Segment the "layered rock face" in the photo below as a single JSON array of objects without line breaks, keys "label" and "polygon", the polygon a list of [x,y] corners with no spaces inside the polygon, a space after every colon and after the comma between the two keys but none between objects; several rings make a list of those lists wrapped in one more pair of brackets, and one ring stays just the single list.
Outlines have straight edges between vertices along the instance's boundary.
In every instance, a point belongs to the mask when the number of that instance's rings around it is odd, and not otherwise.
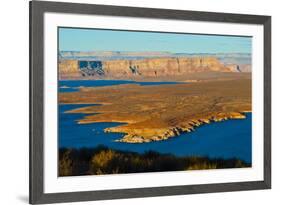
[{"label": "layered rock face", "polygon": [[95,61],[64,60],[60,60],[59,67],[59,71],[60,79],[75,78],[81,78],[85,77],[92,78],[122,78],[124,79],[136,77],[151,77],[174,76],[184,75],[189,73],[204,72],[210,72],[214,71],[219,72],[234,72],[232,67],[228,67],[221,63],[217,58],[213,57],[182,57],[174,58],[170,57],[168,58],[150,58],[139,60],[125,60]]},{"label": "layered rock face", "polygon": [[229,68],[225,67],[215,58],[199,58],[161,58],[155,59],[133,60],[123,60],[107,61],[103,62],[103,68],[106,74],[110,76],[116,76],[120,77],[125,76],[137,76],[135,75],[150,77],[179,75],[187,73],[201,72],[208,71],[214,71],[229,72],[230,70]]},{"label": "layered rock face", "polygon": [[76,60],[60,60],[59,63],[59,78],[62,79],[72,79],[80,78],[81,76],[81,72],[79,68],[78,61]]}]

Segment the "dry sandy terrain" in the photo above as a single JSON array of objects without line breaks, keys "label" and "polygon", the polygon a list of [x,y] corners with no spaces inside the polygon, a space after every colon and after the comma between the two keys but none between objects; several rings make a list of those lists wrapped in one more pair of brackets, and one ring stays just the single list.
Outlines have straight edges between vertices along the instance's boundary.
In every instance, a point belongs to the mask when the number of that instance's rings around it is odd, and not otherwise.
[{"label": "dry sandy terrain", "polygon": [[112,122],[122,122],[127,124],[105,129],[106,132],[120,132],[126,134],[119,141],[130,143],[139,143],[163,140],[176,136],[183,132],[190,132],[197,126],[215,121],[220,121],[228,119],[241,119],[245,118],[244,113],[251,111],[251,80],[249,76],[242,76],[212,80],[170,85],[145,86],[135,85],[123,85],[102,87],[90,88],[82,88],[77,92],[59,94],[59,103],[92,104],[102,104],[99,106],[91,106],[68,111],[71,113],[81,113],[94,114],[79,120],[79,123]]}]

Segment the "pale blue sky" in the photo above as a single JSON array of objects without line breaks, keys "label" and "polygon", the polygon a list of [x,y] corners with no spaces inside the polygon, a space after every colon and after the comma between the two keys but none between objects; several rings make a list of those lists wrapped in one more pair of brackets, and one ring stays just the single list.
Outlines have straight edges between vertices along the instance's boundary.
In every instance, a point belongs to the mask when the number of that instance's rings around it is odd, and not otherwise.
[{"label": "pale blue sky", "polygon": [[225,36],[205,35],[183,34],[149,32],[122,31],[91,29],[85,29],[77,28],[79,29],[67,28],[59,28],[59,50],[62,51],[166,51],[174,53],[247,53],[251,53],[252,41],[252,37]]}]

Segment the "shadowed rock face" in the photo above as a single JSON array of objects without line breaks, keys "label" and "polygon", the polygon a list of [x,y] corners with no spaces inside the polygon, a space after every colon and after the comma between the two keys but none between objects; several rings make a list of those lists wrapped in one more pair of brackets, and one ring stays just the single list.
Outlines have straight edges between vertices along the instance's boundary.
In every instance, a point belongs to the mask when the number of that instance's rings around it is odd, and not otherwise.
[{"label": "shadowed rock face", "polygon": [[81,119],[77,123],[114,122],[122,122],[127,124],[105,129],[106,132],[118,132],[125,133],[124,137],[118,141],[130,143],[139,143],[163,140],[176,136],[183,132],[190,132],[196,127],[202,124],[229,119],[241,119],[245,118],[244,112],[251,111],[251,79],[243,79],[239,78],[230,80],[209,81],[186,84],[165,85],[157,86],[124,85],[90,88],[81,88],[79,92],[67,93],[59,93],[59,103],[98,104],[102,104],[99,106],[90,106],[68,111],[70,113],[81,113],[90,114]]},{"label": "shadowed rock face", "polygon": [[168,57],[164,58],[150,58],[139,60],[121,60],[99,61],[90,61],[68,60],[60,60],[59,65],[59,75],[60,79],[81,79],[85,78],[100,79],[112,79],[116,78],[123,79],[142,78],[153,77],[157,78],[157,77],[189,75],[190,73],[209,72],[236,72],[232,67],[228,67],[221,63],[217,58],[213,57],[179,57],[177,58]]}]

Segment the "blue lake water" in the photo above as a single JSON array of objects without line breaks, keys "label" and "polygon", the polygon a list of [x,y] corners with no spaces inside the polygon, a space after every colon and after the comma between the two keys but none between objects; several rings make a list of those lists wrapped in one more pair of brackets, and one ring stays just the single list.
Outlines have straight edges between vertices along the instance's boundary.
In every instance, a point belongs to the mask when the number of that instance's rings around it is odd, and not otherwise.
[{"label": "blue lake water", "polygon": [[92,87],[109,86],[113,85],[132,84],[138,84],[143,86],[150,85],[154,85],[173,84],[178,84],[178,82],[168,82],[170,81],[164,82],[138,82],[134,81],[118,80],[60,80],[59,83],[59,92],[73,92],[78,90],[80,86],[81,87]]},{"label": "blue lake water", "polygon": [[[250,163],[252,158],[252,128],[252,114],[250,113],[246,114],[246,119],[240,120],[230,120],[208,124],[197,127],[195,131],[190,133],[184,133],[179,136],[162,141],[138,144],[133,144],[117,142],[113,140],[122,138],[123,134],[121,133],[104,133],[104,128],[120,125],[122,123],[114,123],[110,122],[106,123],[77,124],[77,120],[83,118],[86,114],[75,114],[65,113],[65,111],[90,105],[75,105],[59,105],[59,147],[77,148],[86,147],[95,147],[99,145],[104,145],[114,149],[125,150],[142,153],[149,150],[153,150],[162,153],[171,153],[178,156],[206,156],[214,158],[217,157],[226,158],[238,158]],[[81,86],[77,81],[68,81],[75,87],[76,85]],[[100,86],[107,86],[106,82],[99,81]]]}]

